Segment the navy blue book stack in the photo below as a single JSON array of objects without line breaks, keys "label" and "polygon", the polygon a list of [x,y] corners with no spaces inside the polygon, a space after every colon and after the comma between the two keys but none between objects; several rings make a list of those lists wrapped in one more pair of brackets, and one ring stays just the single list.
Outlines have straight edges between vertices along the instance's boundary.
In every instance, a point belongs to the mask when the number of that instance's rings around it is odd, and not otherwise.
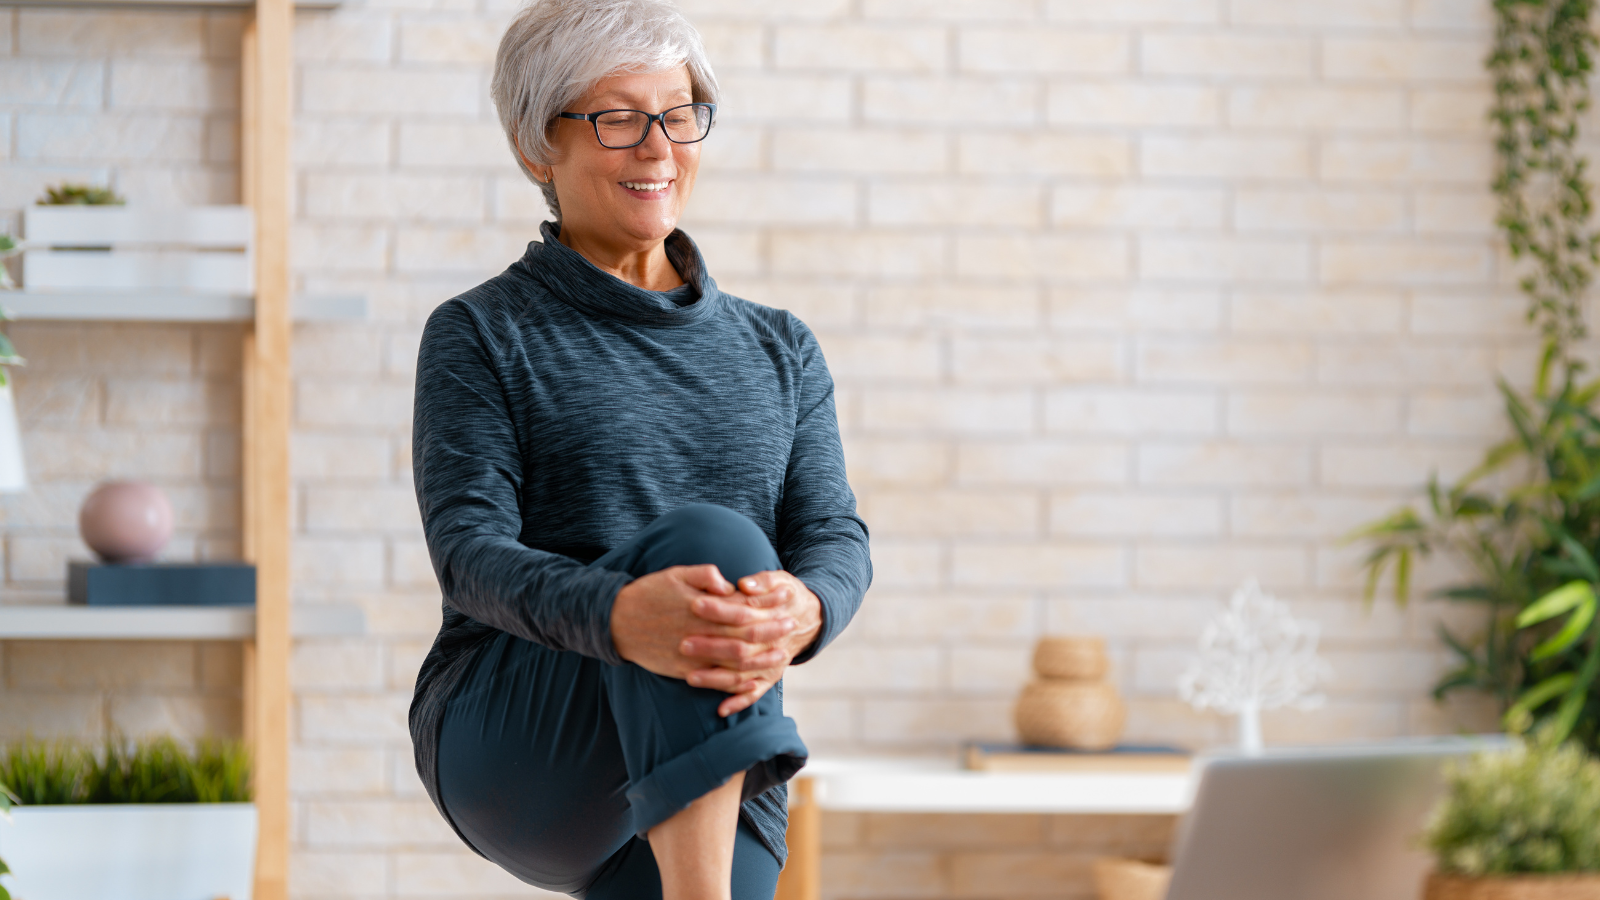
[{"label": "navy blue book stack", "polygon": [[96,563],[72,560],[68,566],[68,600],[70,604],[97,606],[254,606],[256,599],[255,566],[243,563]]},{"label": "navy blue book stack", "polygon": [[1162,745],[1121,745],[1105,751],[1090,751],[1011,744],[971,743],[965,747],[962,761],[965,769],[995,772],[1098,772],[1162,774],[1188,772],[1192,759],[1187,751],[1177,747]]}]

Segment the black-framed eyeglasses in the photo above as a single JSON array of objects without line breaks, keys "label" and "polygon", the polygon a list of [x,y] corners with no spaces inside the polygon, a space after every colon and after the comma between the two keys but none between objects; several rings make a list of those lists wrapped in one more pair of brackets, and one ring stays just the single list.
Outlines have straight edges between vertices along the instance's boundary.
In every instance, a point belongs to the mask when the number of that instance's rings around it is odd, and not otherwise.
[{"label": "black-framed eyeglasses", "polygon": [[705,139],[713,123],[716,103],[692,103],[671,108],[658,114],[629,109],[611,109],[585,114],[561,112],[558,117],[591,122],[601,146],[611,149],[627,149],[643,143],[648,137],[652,123],[659,122],[664,133],[671,142],[682,144],[694,143]]}]

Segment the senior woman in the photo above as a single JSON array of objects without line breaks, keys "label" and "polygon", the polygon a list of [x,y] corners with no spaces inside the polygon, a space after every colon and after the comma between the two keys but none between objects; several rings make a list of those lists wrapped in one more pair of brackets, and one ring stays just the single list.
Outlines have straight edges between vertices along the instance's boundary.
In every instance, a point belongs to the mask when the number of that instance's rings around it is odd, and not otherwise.
[{"label": "senior woman", "polygon": [[419,775],[439,810],[472,848],[527,883],[596,900],[771,898],[785,853],[786,782],[804,763],[807,749],[780,706],[785,667],[811,658],[846,627],[870,579],[866,531],[845,478],[830,376],[815,338],[796,317],[720,292],[693,242],[675,225],[694,188],[701,145],[713,124],[717,85],[694,29],[663,0],[539,0],[515,16],[499,47],[491,91],[513,152],[555,215],[523,257],[499,275],[438,307],[425,326],[416,380],[414,478],[429,548],[444,596],[444,624],[422,667],[409,717]]}]

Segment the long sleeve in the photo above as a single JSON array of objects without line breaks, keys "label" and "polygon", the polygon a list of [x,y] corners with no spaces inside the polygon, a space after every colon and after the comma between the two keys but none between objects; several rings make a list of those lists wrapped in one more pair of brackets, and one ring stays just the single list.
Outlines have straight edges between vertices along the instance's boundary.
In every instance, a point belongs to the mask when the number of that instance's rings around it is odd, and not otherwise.
[{"label": "long sleeve", "polygon": [[617,592],[630,580],[627,575],[587,567],[568,557],[527,547],[518,541],[523,525],[520,500],[524,471],[523,452],[508,406],[509,401],[484,326],[459,299],[440,306],[430,318],[423,335],[416,378],[413,472],[426,540],[446,605],[469,618],[534,642],[621,664],[610,636],[610,611]]},{"label": "long sleeve", "polygon": [[866,524],[856,515],[854,495],[847,481],[834,397],[834,385],[820,347],[810,330],[795,320],[802,361],[800,395],[793,444],[785,476],[777,549],[786,568],[817,595],[823,606],[823,627],[817,639],[795,662],[802,663],[814,656],[842,632],[857,611],[872,577]]}]

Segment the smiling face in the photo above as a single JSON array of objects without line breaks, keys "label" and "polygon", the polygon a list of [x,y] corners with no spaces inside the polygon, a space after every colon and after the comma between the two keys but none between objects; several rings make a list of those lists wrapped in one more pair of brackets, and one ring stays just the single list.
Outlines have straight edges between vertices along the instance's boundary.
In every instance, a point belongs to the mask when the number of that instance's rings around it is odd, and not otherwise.
[{"label": "smiling face", "polygon": [[[558,156],[550,169],[561,208],[563,244],[573,239],[624,248],[645,248],[659,243],[673,231],[692,191],[699,163],[700,143],[678,144],[669,141],[658,123],[653,123],[646,141],[629,149],[609,149],[600,145],[591,122],[558,118],[552,141]],[[694,101],[687,66],[649,74],[615,74],[599,80],[584,96],[567,107],[567,112],[590,113],[608,109],[639,109],[653,114]]]}]

